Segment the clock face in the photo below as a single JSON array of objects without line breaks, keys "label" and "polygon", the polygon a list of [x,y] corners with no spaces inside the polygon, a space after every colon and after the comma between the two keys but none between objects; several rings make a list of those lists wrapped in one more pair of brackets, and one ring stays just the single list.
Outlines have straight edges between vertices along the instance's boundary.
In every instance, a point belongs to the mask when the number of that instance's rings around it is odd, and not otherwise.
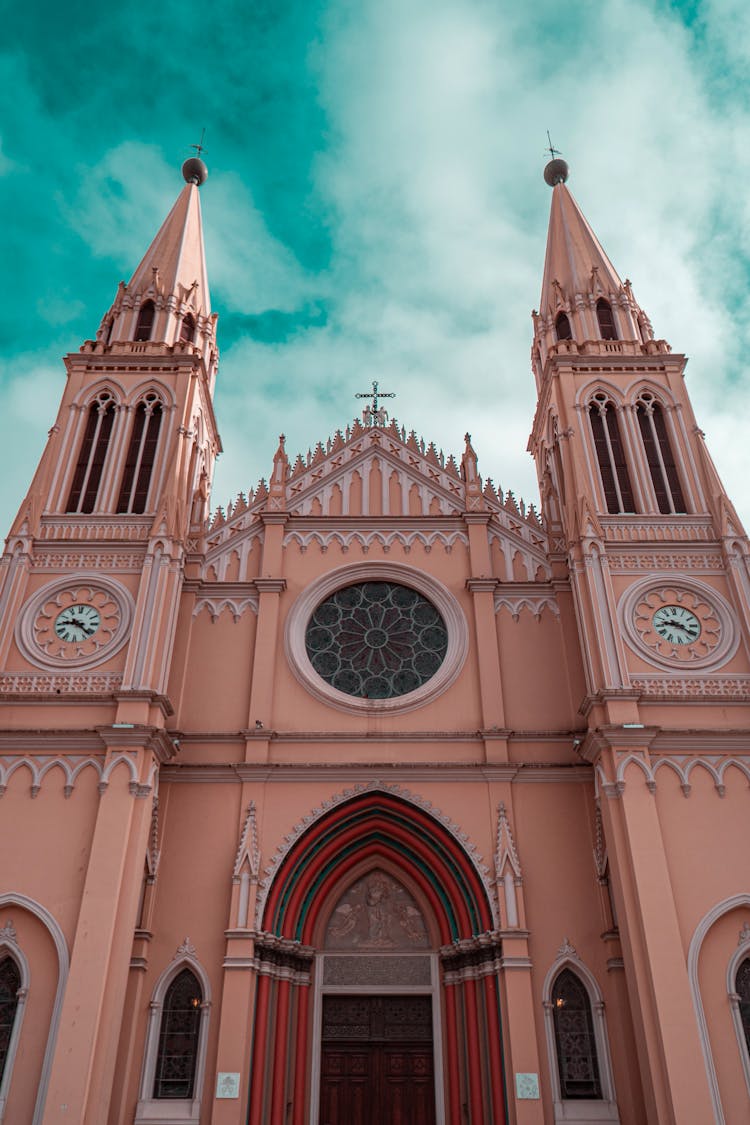
[{"label": "clock face", "polygon": [[686,582],[667,585],[650,585],[631,601],[632,609],[625,617],[626,630],[639,647],[652,658],[669,666],[684,665],[701,666],[720,656],[732,639],[722,625],[722,617],[718,611],[719,597],[711,593],[703,594],[696,584]]},{"label": "clock face", "polygon": [[90,581],[74,583],[59,581],[39,591],[24,610],[17,632],[20,647],[33,663],[54,667],[83,667],[100,662],[119,648],[125,640],[131,613],[131,601],[127,592],[116,583],[105,578],[95,579]]},{"label": "clock face", "polygon": [[697,616],[683,605],[666,605],[655,611],[652,618],[652,624],[658,635],[671,644],[684,645],[690,644],[698,640],[701,634],[701,623]]},{"label": "clock face", "polygon": [[63,610],[57,615],[54,625],[54,632],[59,639],[68,643],[74,643],[83,642],[94,636],[100,628],[102,619],[99,611],[94,605],[84,603],[71,606]]}]

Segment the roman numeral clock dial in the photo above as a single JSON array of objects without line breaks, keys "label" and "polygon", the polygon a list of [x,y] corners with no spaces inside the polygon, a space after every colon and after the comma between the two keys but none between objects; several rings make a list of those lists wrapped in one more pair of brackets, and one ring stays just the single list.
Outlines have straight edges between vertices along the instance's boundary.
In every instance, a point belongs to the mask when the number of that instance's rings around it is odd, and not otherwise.
[{"label": "roman numeral clock dial", "polygon": [[133,608],[132,595],[118,582],[101,574],[78,580],[60,579],[47,584],[38,590],[22,609],[16,628],[16,638],[20,651],[32,664],[46,668],[82,668],[101,663],[120,649],[127,638]]},{"label": "roman numeral clock dial", "polygon": [[684,645],[697,641],[701,634],[701,624],[695,614],[682,605],[669,605],[656,610],[652,617],[653,627],[660,637],[673,644]]},{"label": "roman numeral clock dial", "polygon": [[81,642],[93,637],[101,626],[101,615],[94,606],[85,604],[76,604],[58,613],[54,625],[55,633],[62,641],[72,643]]},{"label": "roman numeral clock dial", "polygon": [[620,616],[626,638],[634,649],[649,660],[673,669],[710,667],[725,659],[736,647],[736,634],[733,610],[719,592],[696,580],[687,578],[670,584],[653,581],[642,581],[634,584],[621,603]]}]

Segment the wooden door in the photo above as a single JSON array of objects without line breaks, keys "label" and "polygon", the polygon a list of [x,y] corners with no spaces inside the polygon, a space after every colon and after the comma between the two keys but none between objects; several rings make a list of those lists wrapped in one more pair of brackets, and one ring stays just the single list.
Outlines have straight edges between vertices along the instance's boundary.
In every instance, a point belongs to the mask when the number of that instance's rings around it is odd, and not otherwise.
[{"label": "wooden door", "polygon": [[319,1125],[435,1125],[435,1108],[431,998],[423,996],[397,997],[386,996],[342,997],[324,997],[320,1112]]}]

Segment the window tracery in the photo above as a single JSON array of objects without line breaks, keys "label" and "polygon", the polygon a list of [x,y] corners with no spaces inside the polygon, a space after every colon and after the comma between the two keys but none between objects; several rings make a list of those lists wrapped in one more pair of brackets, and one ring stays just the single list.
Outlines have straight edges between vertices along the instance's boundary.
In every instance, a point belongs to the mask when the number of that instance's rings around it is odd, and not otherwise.
[{"label": "window tracery", "polygon": [[612,402],[605,393],[599,392],[594,395],[589,407],[589,414],[594,444],[608,513],[631,513],[635,511],[634,498],[615,408]]},{"label": "window tracery", "polygon": [[136,408],[117,506],[117,513],[142,514],[146,509],[150,482],[155,461],[163,410],[162,403],[158,395],[152,392],[146,395]]},{"label": "window tracery", "polygon": [[21,973],[13,957],[7,955],[0,960],[0,1086],[2,1082],[10,1050],[17,1013],[19,994],[21,987]]},{"label": "window tracery", "polygon": [[735,980],[735,990],[738,1000],[739,1016],[748,1053],[750,1057],[750,957],[745,957],[737,969]]},{"label": "window tracery", "polygon": [[202,999],[202,990],[196,977],[190,969],[186,968],[179,972],[168,988],[164,999],[155,1072],[153,1095],[154,1099],[192,1099],[194,1090]]},{"label": "window tracery", "polygon": [[89,408],[87,421],[66,509],[70,513],[91,513],[94,509],[96,502],[114,422],[116,408],[114,399],[110,392],[104,391],[98,395]]},{"label": "window tracery", "polygon": [[553,1017],[560,1089],[563,1099],[579,1099],[598,1100],[603,1097],[590,999],[583,983],[573,971],[566,967],[556,978],[552,992]]}]

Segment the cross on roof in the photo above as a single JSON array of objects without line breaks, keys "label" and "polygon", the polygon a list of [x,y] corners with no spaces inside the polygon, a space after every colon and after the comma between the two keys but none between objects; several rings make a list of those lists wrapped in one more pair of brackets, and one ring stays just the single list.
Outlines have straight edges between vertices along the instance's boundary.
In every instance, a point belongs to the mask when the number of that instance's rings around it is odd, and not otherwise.
[{"label": "cross on roof", "polygon": [[367,424],[374,426],[379,425],[385,425],[388,415],[384,408],[379,405],[379,400],[385,398],[393,398],[397,395],[392,392],[380,392],[378,381],[372,380],[372,391],[365,393],[355,393],[355,397],[359,399],[372,399],[371,403],[368,403],[363,412],[363,421]]},{"label": "cross on roof", "polygon": [[198,144],[194,144],[190,146],[196,150],[196,155],[200,158],[202,154],[205,149],[203,143],[205,135],[205,126],[201,133],[200,141]]},{"label": "cross on roof", "polygon": [[549,130],[547,130],[547,134],[549,145],[548,150],[553,160],[556,156],[561,154],[560,150],[558,150],[553,146]]}]

